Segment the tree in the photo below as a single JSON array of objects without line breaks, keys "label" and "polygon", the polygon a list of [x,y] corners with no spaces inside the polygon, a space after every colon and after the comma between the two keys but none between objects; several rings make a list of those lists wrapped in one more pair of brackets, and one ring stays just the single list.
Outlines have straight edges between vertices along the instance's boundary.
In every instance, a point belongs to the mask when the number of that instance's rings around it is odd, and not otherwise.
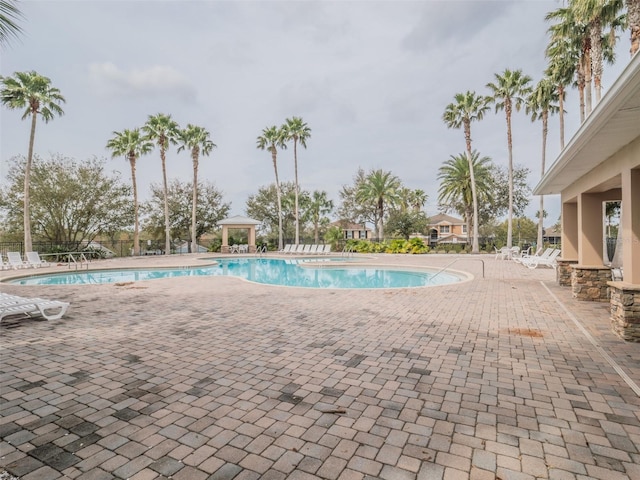
[{"label": "tree", "polygon": [[[557,113],[559,109],[558,103],[558,94],[550,78],[542,78],[538,83],[529,96],[527,100],[526,112],[531,115],[531,120],[534,121],[540,119],[542,123],[542,145],[541,168],[541,178],[544,176],[546,159],[546,146],[548,130],[548,118],[550,114]],[[542,245],[543,240],[544,220],[540,215],[538,227],[537,245]],[[544,211],[544,195],[540,195],[540,212]]]},{"label": "tree", "polygon": [[17,6],[17,0],[0,0],[0,46],[7,44],[11,38],[17,38],[22,30],[18,23],[23,17]]},{"label": "tree", "polygon": [[168,199],[167,200],[168,190],[166,167],[166,151],[170,144],[176,145],[179,133],[179,127],[178,123],[172,120],[171,116],[159,113],[154,116],[149,116],[146,124],[142,127],[142,131],[146,134],[146,138],[151,141],[155,141],[160,150],[160,154],[163,180],[164,202],[165,234],[165,254],[169,256],[171,249],[171,242]]},{"label": "tree", "polygon": [[630,30],[630,53],[632,57],[640,50],[640,0],[626,0],[628,25]]},{"label": "tree", "polygon": [[513,181],[512,194],[510,198],[510,188],[508,182],[509,172],[505,167],[492,164],[490,167],[491,180],[493,188],[490,194],[491,198],[491,209],[495,217],[504,215],[508,211],[510,199],[512,199],[513,211],[513,215],[517,217],[524,217],[525,211],[529,204],[531,196],[531,190],[528,184],[527,180],[530,173],[529,169],[523,166],[515,165],[511,176]]},{"label": "tree", "polygon": [[380,240],[384,240],[384,224],[385,204],[389,204],[393,205],[398,199],[398,191],[401,187],[401,183],[398,177],[389,172],[379,169],[370,171],[356,193],[356,198],[359,202],[376,206],[378,222],[376,226],[376,230],[377,236]]},{"label": "tree", "polygon": [[286,141],[293,141],[294,151],[294,166],[296,190],[295,203],[296,234],[295,239],[296,246],[299,242],[299,190],[297,154],[297,144],[299,144],[306,149],[306,141],[311,137],[311,130],[305,122],[299,117],[287,118],[282,128],[284,135]]},{"label": "tree", "polygon": [[346,220],[352,223],[370,223],[374,225],[378,224],[377,214],[378,212],[376,205],[369,203],[362,203],[357,200],[357,193],[366,179],[366,173],[360,166],[353,178],[353,185],[343,185],[339,193],[341,200],[341,204],[338,210],[338,217],[342,220]]},{"label": "tree", "polygon": [[285,135],[282,129],[279,129],[275,126],[263,128],[262,135],[257,138],[257,148],[263,150],[267,150],[271,153],[275,176],[275,187],[277,199],[278,233],[278,250],[283,250],[283,235],[282,212],[281,189],[278,175],[277,162],[277,148],[286,149]]},{"label": "tree", "polygon": [[469,164],[470,186],[472,195],[473,213],[473,228],[472,253],[479,253],[478,228],[479,221],[478,212],[478,203],[474,170],[473,167],[471,141],[471,121],[481,120],[488,109],[488,98],[478,95],[474,92],[468,91],[465,93],[459,93],[454,96],[455,102],[448,105],[443,115],[443,120],[448,128],[458,128],[463,127],[465,139],[467,160]]},{"label": "tree", "polygon": [[551,38],[546,50],[546,54],[551,60],[555,68],[559,69],[556,73],[563,79],[569,72],[567,62],[573,61],[574,65],[570,71],[571,75],[576,74],[576,83],[579,93],[579,108],[581,124],[586,119],[585,110],[591,111],[591,62],[590,58],[591,46],[587,26],[576,19],[574,10],[569,7],[563,7],[548,13],[545,18],[548,21],[556,21],[548,30]]},{"label": "tree", "polygon": [[51,80],[33,71],[28,72],[16,72],[13,77],[0,77],[2,87],[0,91],[0,102],[10,109],[25,109],[22,119],[31,116],[31,129],[24,179],[23,210],[24,236],[24,251],[32,251],[30,199],[30,180],[36,129],[36,121],[39,114],[46,124],[57,115],[60,116],[64,113],[60,105],[65,99],[57,88],[51,86]]},{"label": "tree", "polygon": [[596,98],[596,102],[599,102],[601,98],[601,84],[604,60],[604,50],[602,34],[604,28],[612,27],[612,34],[605,38],[605,42],[615,42],[615,34],[613,31],[621,25],[621,20],[618,14],[622,6],[622,0],[572,0],[570,7],[574,12],[575,18],[577,22],[587,25],[591,51],[591,70],[593,77]]},{"label": "tree", "polygon": [[[439,169],[438,177],[440,181],[438,201],[443,211],[454,211],[463,217],[467,225],[467,232],[476,231],[475,226],[472,231],[472,224],[475,220],[474,207],[471,185],[470,165],[465,152],[456,156],[451,156]],[[492,192],[493,186],[491,174],[491,159],[486,156],[480,157],[479,153],[474,150],[471,155],[476,187],[478,194],[477,198],[478,212],[481,204],[488,203],[488,198]]]},{"label": "tree", "polygon": [[139,128],[131,130],[126,129],[121,132],[113,132],[114,137],[107,142],[106,148],[112,151],[112,157],[123,156],[130,162],[134,207],[134,239],[133,254],[136,256],[140,255],[139,232],[139,211],[138,196],[136,176],[136,163],[138,158],[143,155],[150,153],[154,145],[144,138]]},{"label": "tree", "polygon": [[333,211],[334,206],[332,200],[328,199],[327,192],[316,190],[312,193],[308,207],[308,213],[314,228],[314,236],[315,244],[319,244],[319,228],[324,218],[327,220],[323,223],[329,223],[325,216]]},{"label": "tree", "polygon": [[564,103],[566,87],[572,83],[572,79],[579,54],[566,39],[559,39],[554,43],[549,45],[546,50],[545,54],[549,60],[548,66],[545,71],[545,76],[555,85],[558,102],[560,141],[560,148],[564,150],[565,142],[565,138],[564,129],[565,125],[564,118]]},{"label": "tree", "polygon": [[399,235],[408,240],[411,234],[418,233],[425,233],[428,226],[428,220],[424,213],[420,211],[415,212],[413,211],[409,212],[395,211],[389,215],[386,228],[392,232],[394,236]]},{"label": "tree", "polygon": [[[261,187],[256,194],[250,195],[246,203],[246,214],[250,217],[261,221],[266,228],[268,235],[279,241],[281,231],[283,236],[287,238],[293,238],[295,234],[295,228],[294,224],[295,218],[294,210],[295,198],[295,184],[292,182],[283,182],[278,189],[275,184]],[[278,206],[278,192],[280,192],[280,210]],[[305,192],[301,192],[301,197],[306,197]]]},{"label": "tree", "polygon": [[[191,229],[192,209],[192,199],[193,185],[189,182],[182,182],[176,179],[168,185],[167,194],[167,201],[169,208],[170,236],[174,239],[185,239],[190,244],[196,242],[205,233],[216,229],[218,222],[227,217],[231,204],[223,202],[223,193],[211,182],[201,183],[197,189],[197,216],[198,220],[195,240]],[[144,228],[152,232],[162,232],[165,226],[164,211],[165,192],[163,187],[151,184],[151,198],[142,207],[147,214]]]},{"label": "tree", "polygon": [[521,70],[512,71],[507,69],[500,75],[495,73],[495,82],[490,82],[487,86],[493,94],[490,98],[490,102],[495,104],[495,111],[504,110],[506,115],[507,131],[508,155],[508,168],[509,176],[508,180],[509,190],[508,225],[507,244],[508,249],[512,247],[513,213],[513,153],[511,120],[513,109],[519,111],[526,102],[526,98],[529,94],[531,90],[529,86],[531,79],[529,76],[523,74]]},{"label": "tree", "polygon": [[190,124],[187,124],[186,128],[180,131],[179,136],[180,147],[178,148],[178,152],[188,148],[191,155],[193,167],[193,179],[191,232],[191,252],[197,252],[197,204],[198,194],[197,190],[198,184],[198,167],[200,154],[207,157],[216,146],[210,139],[210,133],[203,127]]},{"label": "tree", "polygon": [[[95,239],[98,235],[116,232],[131,224],[133,211],[130,200],[131,188],[123,183],[117,172],[106,173],[105,168],[105,161],[94,158],[79,162],[55,153],[46,161],[34,155],[31,174],[32,195],[31,210],[37,221],[34,225],[34,234],[37,239],[50,241],[57,244],[70,243],[85,245]],[[0,209],[3,213],[3,222],[9,230],[22,232],[22,209],[15,207],[21,204],[25,171],[27,162],[25,157],[14,157],[7,173],[8,186],[0,196]]]}]

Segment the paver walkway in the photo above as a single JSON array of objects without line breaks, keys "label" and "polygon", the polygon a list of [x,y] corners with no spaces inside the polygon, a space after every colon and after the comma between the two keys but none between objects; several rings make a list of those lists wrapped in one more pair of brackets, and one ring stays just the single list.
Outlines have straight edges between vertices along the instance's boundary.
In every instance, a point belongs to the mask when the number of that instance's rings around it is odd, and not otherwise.
[{"label": "paver walkway", "polygon": [[[486,256],[461,258],[453,267],[477,275],[471,282],[428,288],[389,290],[317,290],[264,286],[224,277],[185,277],[120,285],[29,287],[0,284],[3,292],[71,301],[67,314],[57,322],[27,320],[2,322],[0,367],[0,466],[23,480],[173,479],[177,480],[224,479],[448,479],[640,479],[640,397],[632,388],[640,382],[640,344],[625,343],[609,332],[608,305],[573,301],[570,290],[556,286],[553,269],[530,270],[514,263]],[[380,256],[377,263],[445,266],[452,256],[426,255],[422,256]],[[128,261],[141,264],[202,264],[201,255]],[[482,279],[480,257],[485,261],[486,277]]]}]

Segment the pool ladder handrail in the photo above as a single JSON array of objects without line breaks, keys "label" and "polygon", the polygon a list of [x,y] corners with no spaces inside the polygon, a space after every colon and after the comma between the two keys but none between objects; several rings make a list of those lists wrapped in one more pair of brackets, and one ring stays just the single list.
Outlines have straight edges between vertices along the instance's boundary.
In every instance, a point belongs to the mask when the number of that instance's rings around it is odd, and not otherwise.
[{"label": "pool ladder handrail", "polygon": [[346,244],[341,253],[341,257],[342,256],[350,257],[353,256],[354,251],[354,247]]},{"label": "pool ladder handrail", "polygon": [[[66,254],[68,261],[68,269],[71,269],[72,262],[74,265],[77,272],[79,265],[82,269],[82,265],[86,263],[86,270],[90,269],[89,268],[89,261],[84,254],[84,252],[70,252]],[[76,261],[76,255],[80,255]],[[79,259],[79,264],[78,262]]]},{"label": "pool ladder handrail", "polygon": [[452,261],[439,270],[432,276],[429,279],[429,283],[432,280],[441,273],[447,270],[448,268],[459,260],[471,260],[480,261],[482,264],[482,277],[484,280],[485,276],[485,267],[484,260],[479,258],[475,258],[457,257]]},{"label": "pool ladder handrail", "polygon": [[258,246],[256,249],[255,256],[258,257],[262,257],[266,255],[267,253],[267,245],[261,245],[263,246]]}]

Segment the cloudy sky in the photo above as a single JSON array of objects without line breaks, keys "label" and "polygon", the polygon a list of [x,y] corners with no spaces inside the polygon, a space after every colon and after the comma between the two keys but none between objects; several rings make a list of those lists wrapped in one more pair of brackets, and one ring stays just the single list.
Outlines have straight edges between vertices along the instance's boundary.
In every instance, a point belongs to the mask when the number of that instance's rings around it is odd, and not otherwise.
[{"label": "cloudy sky", "polygon": [[[521,69],[538,81],[545,67],[546,13],[562,6],[561,0],[475,1],[232,1],[201,0],[197,1],[26,1],[21,1],[24,34],[0,53],[0,73],[5,76],[17,71],[34,70],[48,77],[66,98],[65,115],[37,128],[35,151],[39,154],[59,153],[79,159],[103,157],[129,181],[129,164],[122,158],[112,159],[105,145],[115,131],[142,126],[150,114],[168,113],[183,126],[190,123],[207,127],[217,148],[200,162],[200,178],[214,182],[232,205],[231,214],[244,214],[247,197],[275,180],[270,154],[256,149],[256,139],[264,127],[282,124],[287,117],[301,116],[313,131],[306,150],[299,150],[299,178],[303,190],[325,190],[337,205],[341,185],[350,184],[358,168],[391,170],[408,188],[425,190],[429,195],[427,215],[437,214],[437,169],[448,157],[465,151],[463,132],[447,129],[440,117],[456,93],[471,90],[488,95],[485,85],[505,69]],[[540,177],[541,127],[520,113],[514,117],[514,163],[531,168],[530,185],[535,187]],[[472,126],[473,146],[502,166],[507,164],[505,114],[499,112]],[[20,120],[21,112],[2,109],[0,113],[0,166],[5,173],[9,158],[27,152],[30,123]],[[138,181],[142,198],[148,198],[150,183],[161,183],[160,159],[157,152],[138,160]],[[172,150],[168,156],[168,176],[188,181],[192,174],[190,156]],[[604,92],[628,60],[628,36],[622,35],[618,63],[605,71]],[[578,127],[577,93],[570,90],[566,105],[568,139]],[[294,180],[292,148],[278,155],[280,180]],[[549,165],[560,151],[556,117],[552,121],[548,149]],[[559,217],[559,197],[548,197],[549,224]],[[527,212],[532,217],[539,203],[536,198]]]}]

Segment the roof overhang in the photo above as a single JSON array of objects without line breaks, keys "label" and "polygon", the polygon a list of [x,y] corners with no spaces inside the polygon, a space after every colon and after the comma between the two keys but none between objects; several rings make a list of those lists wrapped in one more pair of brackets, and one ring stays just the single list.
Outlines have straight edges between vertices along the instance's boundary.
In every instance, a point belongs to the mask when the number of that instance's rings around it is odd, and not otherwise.
[{"label": "roof overhang", "polygon": [[580,127],[533,191],[535,195],[559,194],[570,185],[605,161],[623,147],[640,136],[640,54],[636,54]]}]

